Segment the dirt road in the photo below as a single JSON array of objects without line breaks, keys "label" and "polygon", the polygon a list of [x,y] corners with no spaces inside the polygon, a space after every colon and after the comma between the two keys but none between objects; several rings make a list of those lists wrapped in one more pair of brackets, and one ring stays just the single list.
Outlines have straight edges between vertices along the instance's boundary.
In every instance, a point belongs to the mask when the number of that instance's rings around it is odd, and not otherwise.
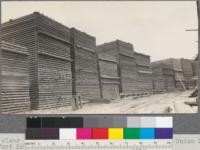
[{"label": "dirt road", "polygon": [[190,106],[185,104],[184,102],[186,101],[190,101],[192,102],[196,100],[196,98],[188,98],[188,97],[192,91],[188,90],[190,91],[179,91],[168,93],[153,95],[146,97],[134,99],[131,97],[123,98],[122,100],[118,99],[111,101],[112,102],[107,104],[105,103],[90,103],[84,104],[82,109],[77,110],[73,111],[71,106],[54,109],[39,110],[26,112],[26,113],[31,114],[129,114],[156,113],[196,113],[197,111],[197,106],[191,107]]}]

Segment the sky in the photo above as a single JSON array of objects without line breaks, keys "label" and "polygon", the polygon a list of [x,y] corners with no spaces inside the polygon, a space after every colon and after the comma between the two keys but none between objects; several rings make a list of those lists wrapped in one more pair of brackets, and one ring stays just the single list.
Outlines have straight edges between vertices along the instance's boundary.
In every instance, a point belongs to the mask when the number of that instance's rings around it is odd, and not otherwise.
[{"label": "sky", "polygon": [[2,2],[2,22],[8,21],[10,19],[14,19],[37,11],[69,27],[74,27],[91,35],[96,37],[97,44],[107,43],[118,39],[127,42],[132,43],[135,51],[146,54],[151,56],[151,61],[161,60],[167,58],[193,58],[197,53],[198,44],[197,43],[198,38],[197,31],[186,32],[185,29],[197,29],[197,18],[196,1],[149,1],[151,2],[143,1],[142,2],[136,1],[128,1],[124,2],[120,1],[87,1],[75,1],[45,2],[30,2],[15,2],[11,1],[5,2]]}]

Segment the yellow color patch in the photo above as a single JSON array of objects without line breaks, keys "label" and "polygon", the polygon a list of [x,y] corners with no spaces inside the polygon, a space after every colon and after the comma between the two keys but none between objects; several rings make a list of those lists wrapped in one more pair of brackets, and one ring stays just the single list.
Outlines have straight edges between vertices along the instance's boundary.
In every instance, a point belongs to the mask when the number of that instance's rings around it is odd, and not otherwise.
[{"label": "yellow color patch", "polygon": [[108,135],[109,139],[123,139],[123,128],[109,128],[109,132]]}]

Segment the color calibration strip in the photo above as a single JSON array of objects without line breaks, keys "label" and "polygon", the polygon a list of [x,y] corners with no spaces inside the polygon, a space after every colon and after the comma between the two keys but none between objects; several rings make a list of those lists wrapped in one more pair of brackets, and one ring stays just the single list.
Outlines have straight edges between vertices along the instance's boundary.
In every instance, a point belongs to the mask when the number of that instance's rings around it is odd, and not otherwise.
[{"label": "color calibration strip", "polygon": [[173,137],[172,117],[113,117],[105,117],[101,118],[95,117],[96,118],[90,117],[85,118],[77,117],[58,118],[48,117],[43,118],[27,118],[27,122],[26,139],[31,140],[35,139],[36,140],[50,139],[59,140],[76,140],[107,139],[111,140],[132,139],[172,139]]},{"label": "color calibration strip", "polygon": [[26,135],[26,139],[33,139],[42,140],[46,139],[63,140],[80,140],[89,139],[87,140],[96,139],[107,139],[111,140],[132,139],[172,139],[173,137],[173,129],[171,128],[59,128],[61,129],[55,128],[44,128],[39,130],[37,129],[27,129]]}]

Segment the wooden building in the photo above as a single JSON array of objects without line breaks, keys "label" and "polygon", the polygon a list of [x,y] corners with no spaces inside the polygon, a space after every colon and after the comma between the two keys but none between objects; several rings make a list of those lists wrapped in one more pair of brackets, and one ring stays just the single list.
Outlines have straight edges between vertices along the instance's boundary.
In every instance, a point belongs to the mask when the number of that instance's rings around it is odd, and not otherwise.
[{"label": "wooden building", "polygon": [[63,25],[37,12],[17,19],[14,19],[2,24],[2,39],[6,41],[14,43],[19,44],[28,48],[30,57],[29,56],[30,80],[30,88],[31,108],[34,109],[56,107],[70,104],[72,93],[72,83],[71,64],[72,60],[71,58],[70,29]]},{"label": "wooden building", "polygon": [[0,77],[1,81],[0,110],[1,113],[14,113],[26,111],[30,110],[30,106],[29,87],[29,73],[28,56],[28,52],[27,48],[17,45],[1,41],[1,54],[0,58],[1,62],[0,61],[1,70]]}]

